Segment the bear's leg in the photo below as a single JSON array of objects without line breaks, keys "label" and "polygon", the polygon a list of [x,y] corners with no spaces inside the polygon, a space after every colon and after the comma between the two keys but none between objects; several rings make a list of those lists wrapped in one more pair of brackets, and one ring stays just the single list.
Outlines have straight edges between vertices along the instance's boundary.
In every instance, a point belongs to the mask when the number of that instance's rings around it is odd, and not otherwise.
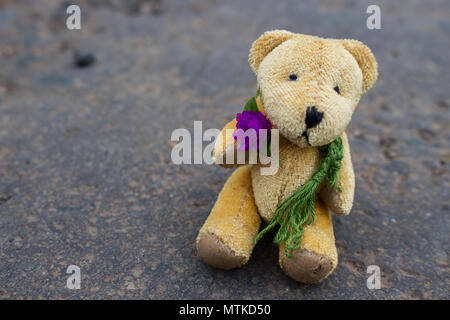
[{"label": "bear's leg", "polygon": [[313,283],[320,282],[333,272],[336,266],[338,259],[333,230],[332,221],[329,210],[319,199],[315,204],[315,221],[310,225],[305,228],[302,238],[300,248],[296,249],[291,252],[292,256],[289,259],[285,254],[285,243],[281,244],[279,250],[279,262],[281,267],[286,274],[297,281],[305,283]]},{"label": "bear's leg", "polygon": [[225,184],[209,216],[201,229],[197,238],[197,249],[199,254],[205,262],[214,267],[224,269],[229,269],[240,267],[246,263],[249,259],[254,246],[253,241],[259,230],[261,221],[255,204],[251,181],[250,166],[245,166],[235,170]]}]

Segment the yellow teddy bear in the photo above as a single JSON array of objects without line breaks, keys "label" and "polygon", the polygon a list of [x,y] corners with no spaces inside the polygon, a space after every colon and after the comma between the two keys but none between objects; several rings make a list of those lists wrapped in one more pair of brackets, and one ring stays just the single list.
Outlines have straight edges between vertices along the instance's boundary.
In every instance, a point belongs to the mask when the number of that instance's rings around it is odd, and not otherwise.
[{"label": "yellow teddy bear", "polygon": [[[335,269],[338,259],[330,211],[347,216],[352,208],[355,182],[349,147],[345,131],[362,94],[371,88],[377,78],[377,63],[370,49],[359,41],[330,39],[298,34],[283,30],[273,30],[265,33],[254,42],[250,50],[249,63],[256,75],[259,89],[256,98],[257,107],[267,118],[273,127],[279,130],[279,153],[280,167],[274,175],[261,175],[261,164],[244,165],[235,170],[224,186],[209,216],[200,231],[197,240],[197,251],[205,262],[216,268],[229,269],[243,266],[249,259],[256,242],[262,219],[272,228],[278,223],[280,227],[275,240],[280,245],[279,262],[282,269],[288,276],[300,282],[313,283],[323,280]],[[236,126],[236,119],[227,124],[216,141],[213,158],[223,166],[231,166],[223,161],[230,150],[235,150],[237,142],[229,135]],[[337,181],[328,181],[333,173]],[[323,149],[330,160],[325,162]],[[300,216],[298,210],[304,210],[306,215]]]}]

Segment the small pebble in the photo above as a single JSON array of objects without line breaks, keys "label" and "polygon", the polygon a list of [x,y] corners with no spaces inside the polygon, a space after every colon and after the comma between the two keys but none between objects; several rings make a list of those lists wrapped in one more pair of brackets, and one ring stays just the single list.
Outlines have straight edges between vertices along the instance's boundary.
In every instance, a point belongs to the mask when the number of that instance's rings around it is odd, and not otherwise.
[{"label": "small pebble", "polygon": [[94,54],[87,52],[82,52],[76,51],[74,54],[74,58],[73,56],[75,66],[79,68],[85,68],[89,67],[95,63],[96,59]]}]

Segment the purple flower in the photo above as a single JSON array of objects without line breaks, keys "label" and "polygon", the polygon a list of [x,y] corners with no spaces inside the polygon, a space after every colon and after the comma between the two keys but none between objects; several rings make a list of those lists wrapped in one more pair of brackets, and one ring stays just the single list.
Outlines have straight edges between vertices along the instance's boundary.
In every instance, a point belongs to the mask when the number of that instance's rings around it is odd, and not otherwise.
[{"label": "purple flower", "polygon": [[[233,133],[234,139],[241,143],[238,148],[239,151],[249,150],[250,146],[253,151],[259,150],[261,143],[267,143],[270,137],[271,124],[261,111],[244,111],[241,113],[237,113],[236,118],[237,122],[236,129]],[[250,132],[247,136],[243,135],[250,129],[253,129],[254,135]],[[262,134],[261,129],[267,130],[266,134]]]}]

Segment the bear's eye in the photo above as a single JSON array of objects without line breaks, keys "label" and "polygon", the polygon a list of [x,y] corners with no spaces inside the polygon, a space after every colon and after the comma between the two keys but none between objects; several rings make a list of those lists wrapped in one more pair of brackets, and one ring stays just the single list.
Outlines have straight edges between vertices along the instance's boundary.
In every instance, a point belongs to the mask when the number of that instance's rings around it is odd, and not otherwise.
[{"label": "bear's eye", "polygon": [[335,86],[334,89],[338,94],[340,94],[340,90],[338,86]]},{"label": "bear's eye", "polygon": [[294,81],[297,80],[297,75],[295,74],[291,74],[290,76],[289,74],[289,79],[290,81]]}]

